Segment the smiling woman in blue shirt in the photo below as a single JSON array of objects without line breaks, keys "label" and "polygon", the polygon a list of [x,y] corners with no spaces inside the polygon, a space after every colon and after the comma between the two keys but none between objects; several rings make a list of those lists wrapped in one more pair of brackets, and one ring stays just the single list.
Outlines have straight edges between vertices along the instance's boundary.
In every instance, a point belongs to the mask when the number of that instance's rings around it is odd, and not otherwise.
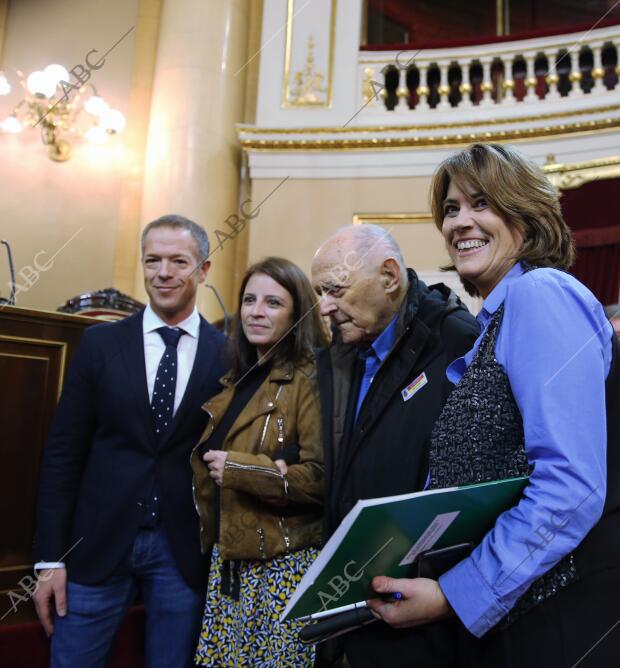
[{"label": "smiling woman in blue shirt", "polygon": [[444,237],[453,265],[469,293],[484,297],[478,320],[482,331],[471,351],[448,366],[447,376],[456,385],[433,431],[429,465],[430,489],[529,475],[530,481],[517,505],[502,514],[470,555],[437,579],[398,580],[375,577],[372,587],[381,594],[402,591],[404,599],[390,604],[378,599],[369,602],[375,613],[394,626],[412,626],[443,619],[458,637],[452,666],[501,668],[523,666],[617,668],[620,651],[620,629],[615,626],[620,615],[620,365],[618,344],[600,303],[585,286],[566,272],[574,258],[570,232],[562,217],[557,194],[540,169],[526,157],[508,146],[476,144],[444,161],[434,176],[431,193],[433,217]]}]

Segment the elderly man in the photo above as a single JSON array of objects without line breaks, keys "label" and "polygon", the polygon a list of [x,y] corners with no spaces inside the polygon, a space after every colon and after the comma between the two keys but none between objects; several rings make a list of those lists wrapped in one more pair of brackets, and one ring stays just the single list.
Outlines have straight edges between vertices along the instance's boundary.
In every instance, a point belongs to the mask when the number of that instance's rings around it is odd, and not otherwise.
[{"label": "elderly man", "polygon": [[[427,477],[428,442],[434,424],[452,387],[444,374],[448,364],[471,349],[479,331],[476,322],[452,291],[442,284],[427,287],[411,269],[406,269],[399,246],[390,234],[376,225],[351,226],[340,229],[317,250],[312,266],[312,282],[320,298],[321,315],[329,316],[335,331],[333,345],[318,354],[317,361],[324,427],[325,463],[328,486],[326,532],[329,536],[358,500],[412,492],[423,488]],[[431,624],[422,629],[394,630],[380,621],[345,636],[344,647],[350,666],[437,666],[450,664],[450,647],[439,628]]]}]

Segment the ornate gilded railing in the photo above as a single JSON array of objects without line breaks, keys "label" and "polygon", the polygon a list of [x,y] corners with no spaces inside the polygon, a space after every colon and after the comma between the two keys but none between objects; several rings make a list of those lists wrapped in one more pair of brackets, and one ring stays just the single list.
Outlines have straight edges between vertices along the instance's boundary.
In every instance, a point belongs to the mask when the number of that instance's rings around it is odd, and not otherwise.
[{"label": "ornate gilded railing", "polygon": [[[340,35],[340,57],[334,60],[332,104],[321,107],[283,106],[279,79],[263,75],[255,126],[238,126],[240,145],[250,154],[249,163],[253,177],[282,178],[291,175],[290,151],[307,154],[293,163],[295,175],[316,178],[344,178],[370,174],[381,177],[430,175],[447,151],[477,141],[535,143],[530,152],[540,163],[552,152],[562,164],[617,156],[620,138],[620,25],[597,28],[585,32],[462,47],[415,51],[360,51],[355,37],[336,25],[336,33]],[[282,63],[266,48],[260,71],[279,72]],[[353,150],[359,153],[354,159],[346,155]],[[376,151],[384,152],[378,160]]]},{"label": "ornate gilded railing", "polygon": [[360,103],[365,105],[364,115],[406,113],[410,120],[412,115],[419,117],[431,112],[435,118],[445,112],[450,116],[483,110],[512,108],[516,113],[535,108],[539,110],[581,98],[598,99],[620,90],[619,79],[618,49],[620,45],[620,25],[582,33],[458,48],[417,51],[359,52],[358,75]]}]

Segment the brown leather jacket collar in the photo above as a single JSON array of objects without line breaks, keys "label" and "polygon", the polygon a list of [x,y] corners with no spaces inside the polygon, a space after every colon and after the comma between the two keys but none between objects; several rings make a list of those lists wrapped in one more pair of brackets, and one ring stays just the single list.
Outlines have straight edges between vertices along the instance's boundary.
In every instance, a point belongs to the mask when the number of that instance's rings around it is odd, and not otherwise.
[{"label": "brown leather jacket collar", "polygon": [[[292,380],[295,371],[293,364],[289,362],[273,366],[269,374],[268,379],[271,382],[283,382]],[[224,387],[233,387],[237,382],[232,375],[232,372],[228,372],[219,381]]]}]

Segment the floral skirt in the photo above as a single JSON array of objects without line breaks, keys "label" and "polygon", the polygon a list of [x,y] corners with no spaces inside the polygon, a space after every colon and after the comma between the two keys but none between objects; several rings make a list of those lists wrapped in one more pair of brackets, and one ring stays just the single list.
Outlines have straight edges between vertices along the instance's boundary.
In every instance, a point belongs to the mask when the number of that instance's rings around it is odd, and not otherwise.
[{"label": "floral skirt", "polygon": [[217,544],[213,549],[206,603],[200,636],[195,658],[196,665],[223,668],[287,668],[300,668],[313,666],[315,651],[314,646],[302,644],[298,639],[298,632],[305,624],[295,620],[280,622],[280,617],[301,578],[317,556],[318,549],[309,548],[263,561],[239,561],[239,580],[238,595],[222,594],[222,577],[224,565]]}]

